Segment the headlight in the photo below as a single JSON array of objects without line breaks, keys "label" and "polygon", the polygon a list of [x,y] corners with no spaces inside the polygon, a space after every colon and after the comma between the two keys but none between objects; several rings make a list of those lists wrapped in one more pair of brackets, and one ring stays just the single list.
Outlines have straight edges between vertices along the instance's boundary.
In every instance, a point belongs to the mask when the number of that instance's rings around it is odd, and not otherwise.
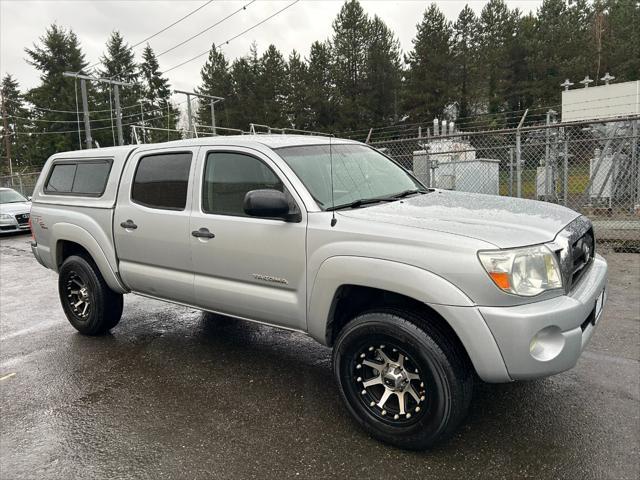
[{"label": "headlight", "polygon": [[8,214],[0,214],[0,220],[13,220],[13,216]]},{"label": "headlight", "polygon": [[505,292],[523,296],[535,296],[547,290],[562,288],[562,278],[556,257],[546,245],[535,246],[515,249],[478,252],[478,256],[483,266],[495,284]]}]

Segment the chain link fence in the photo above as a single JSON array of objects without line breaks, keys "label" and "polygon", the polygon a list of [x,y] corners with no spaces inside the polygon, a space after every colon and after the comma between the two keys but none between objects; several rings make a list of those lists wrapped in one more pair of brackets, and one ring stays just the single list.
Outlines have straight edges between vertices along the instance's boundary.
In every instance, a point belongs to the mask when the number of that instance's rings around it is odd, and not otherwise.
[{"label": "chain link fence", "polygon": [[33,172],[17,173],[12,175],[0,176],[0,187],[5,187],[12,188],[22,194],[23,196],[28,197],[32,196],[40,171],[31,171]]},{"label": "chain link fence", "polygon": [[[429,187],[533,199],[561,204],[587,215],[593,221],[599,241],[617,247],[637,250],[640,246],[640,191],[639,158],[640,154],[639,129],[640,117],[635,116],[608,122],[579,122],[470,133],[461,132],[412,138],[374,140],[369,144],[383,151],[411,171]],[[447,132],[446,126],[433,129]]]},{"label": "chain link fence", "polygon": [[[411,138],[396,138],[374,139],[370,144],[392,157],[430,187],[541,200],[564,205],[586,215],[593,221],[599,243],[636,251],[640,249],[640,115],[607,122],[576,122],[479,132],[451,132],[441,135],[418,135]],[[40,172],[34,171],[0,177],[0,186],[13,188],[26,196],[31,196]]]}]

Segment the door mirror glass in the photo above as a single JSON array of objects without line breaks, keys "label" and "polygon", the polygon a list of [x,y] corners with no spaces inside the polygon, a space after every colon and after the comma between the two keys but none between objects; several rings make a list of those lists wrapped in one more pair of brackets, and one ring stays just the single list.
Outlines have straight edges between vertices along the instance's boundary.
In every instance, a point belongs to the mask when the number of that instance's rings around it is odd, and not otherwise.
[{"label": "door mirror glass", "polygon": [[272,189],[261,189],[247,192],[244,198],[243,207],[246,214],[250,216],[261,217],[268,217],[283,218],[289,220],[289,204],[286,195],[280,191]]}]

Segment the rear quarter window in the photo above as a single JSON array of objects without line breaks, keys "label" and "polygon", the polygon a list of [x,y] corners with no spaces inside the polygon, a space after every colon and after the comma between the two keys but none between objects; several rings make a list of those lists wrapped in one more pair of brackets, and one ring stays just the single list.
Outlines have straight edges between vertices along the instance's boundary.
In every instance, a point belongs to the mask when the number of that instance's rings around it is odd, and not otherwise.
[{"label": "rear quarter window", "polygon": [[109,160],[101,160],[97,161],[66,161],[58,163],[54,163],[45,185],[44,190],[45,194],[100,196],[104,193],[111,168],[112,162]]}]

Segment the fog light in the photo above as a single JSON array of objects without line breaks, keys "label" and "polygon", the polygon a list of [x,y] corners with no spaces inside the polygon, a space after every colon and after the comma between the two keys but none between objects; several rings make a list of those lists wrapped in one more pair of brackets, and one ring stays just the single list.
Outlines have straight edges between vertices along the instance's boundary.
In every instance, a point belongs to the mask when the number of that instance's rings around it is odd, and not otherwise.
[{"label": "fog light", "polygon": [[530,341],[530,353],[532,357],[539,361],[549,361],[558,356],[564,347],[565,343],[565,339],[560,328],[556,326],[549,326],[539,331]]}]

